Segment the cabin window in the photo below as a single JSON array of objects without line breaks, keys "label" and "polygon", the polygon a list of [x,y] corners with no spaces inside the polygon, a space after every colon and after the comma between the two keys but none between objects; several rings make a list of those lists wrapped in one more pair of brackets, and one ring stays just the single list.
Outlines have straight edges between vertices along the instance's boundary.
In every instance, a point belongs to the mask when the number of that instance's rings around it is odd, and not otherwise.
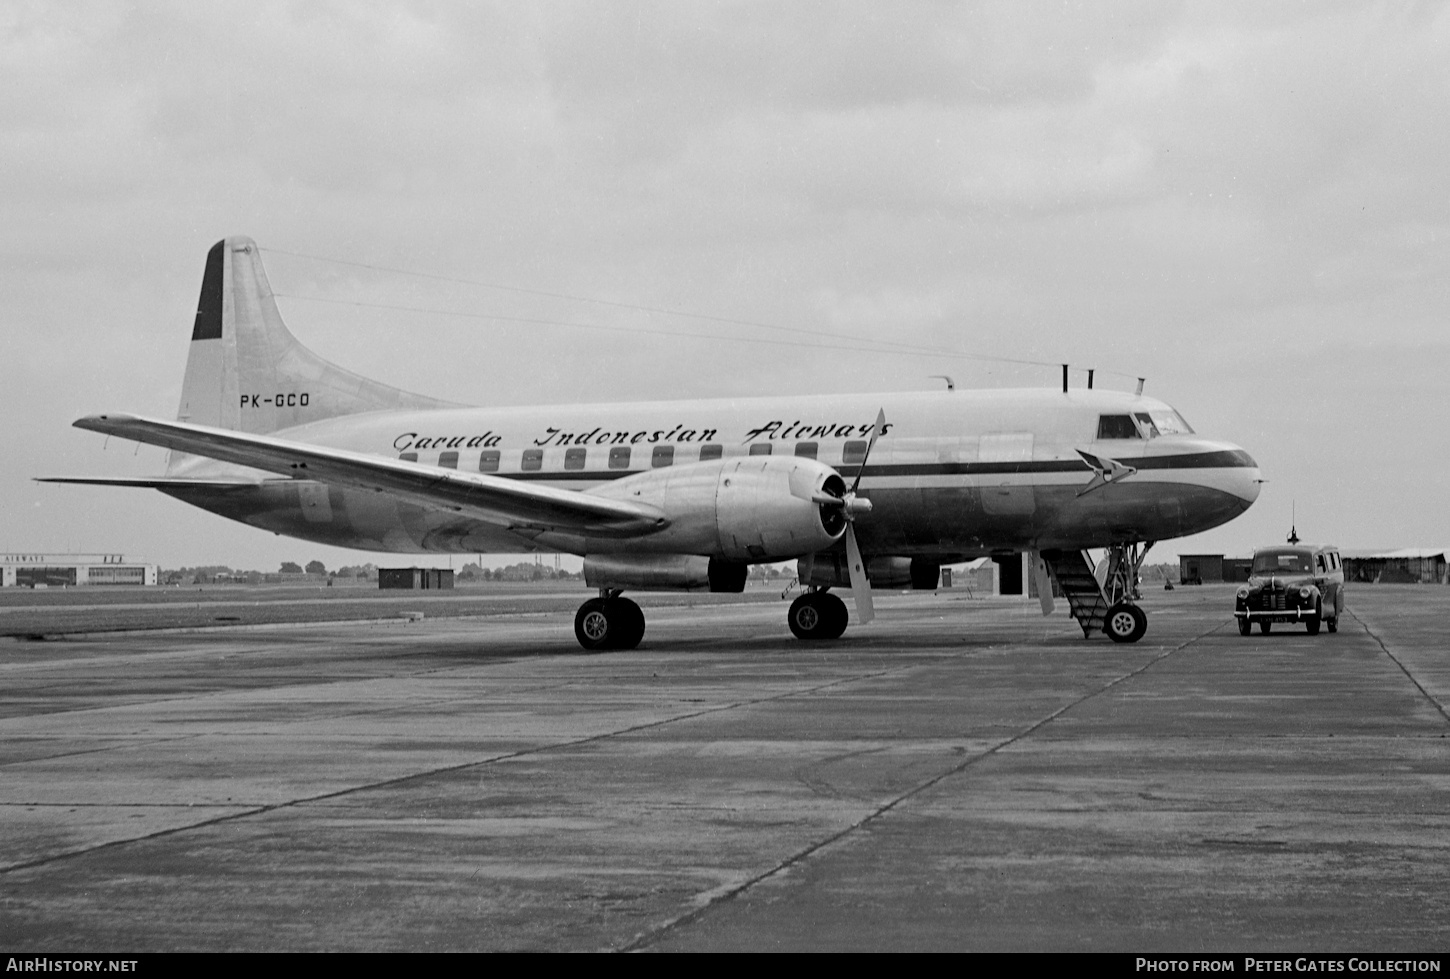
[{"label": "cabin window", "polygon": [[499,470],[501,454],[499,450],[486,450],[481,453],[479,467],[479,472],[496,472]]},{"label": "cabin window", "polygon": [[585,468],[587,450],[582,447],[576,447],[574,448],[568,448],[565,453],[564,466],[565,470],[579,470]]},{"label": "cabin window", "polygon": [[1323,573],[1327,570],[1326,568],[1325,557],[1321,554],[1317,554],[1315,557],[1316,568],[1319,573]]},{"label": "cabin window", "polygon": [[1097,435],[1098,440],[1123,439],[1136,439],[1142,437],[1131,415],[1101,415]]},{"label": "cabin window", "polygon": [[864,440],[846,441],[843,450],[843,464],[861,464],[867,456],[868,442]]},{"label": "cabin window", "polygon": [[542,467],[543,450],[535,448],[523,450],[521,465],[521,471],[539,471]]},{"label": "cabin window", "polygon": [[675,447],[672,445],[662,445],[653,447],[651,458],[651,466],[655,468],[666,467],[672,465],[674,456],[674,451]]},{"label": "cabin window", "polygon": [[399,455],[400,461],[417,462],[418,458],[418,454],[415,452],[404,452]]},{"label": "cabin window", "polygon": [[811,442],[800,442],[796,443],[794,454],[799,457],[803,457],[813,459],[817,459],[819,444],[813,441]]},{"label": "cabin window", "polygon": [[757,443],[751,445],[749,451],[749,455],[770,455],[772,451],[772,446],[768,443]]},{"label": "cabin window", "polygon": [[612,469],[626,469],[630,466],[631,452],[630,446],[619,446],[610,448],[608,459],[608,467]]},{"label": "cabin window", "polygon": [[723,445],[711,443],[710,444],[701,445],[699,457],[700,461],[706,461],[723,458]]},{"label": "cabin window", "polygon": [[451,450],[440,453],[438,467],[455,469],[458,467],[459,453]]}]

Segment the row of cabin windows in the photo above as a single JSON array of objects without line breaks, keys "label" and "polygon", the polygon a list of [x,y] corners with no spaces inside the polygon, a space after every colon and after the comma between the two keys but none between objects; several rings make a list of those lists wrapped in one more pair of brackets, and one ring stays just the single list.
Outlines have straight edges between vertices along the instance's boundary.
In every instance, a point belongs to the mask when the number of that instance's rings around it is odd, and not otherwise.
[{"label": "row of cabin windows", "polygon": [[[863,440],[845,442],[842,457],[843,464],[859,464],[866,458],[868,442]],[[607,462],[609,469],[629,469],[633,450],[629,445],[609,448]],[[675,458],[675,445],[652,446],[650,458],[651,469],[673,465]],[[565,449],[563,464],[564,470],[583,470],[586,466],[588,450],[585,446]],[[544,450],[540,448],[523,449],[520,469],[525,472],[542,470]],[[496,472],[500,470],[501,450],[482,450],[479,462],[479,472]],[[724,446],[708,442],[700,447],[699,462],[723,458]],[[795,443],[794,455],[814,459],[818,457],[819,443],[812,441]],[[460,452],[449,450],[439,454],[438,467],[458,469]],[[770,455],[773,448],[772,443],[756,443],[749,446],[749,455]],[[418,462],[418,452],[400,453],[400,461]]]}]

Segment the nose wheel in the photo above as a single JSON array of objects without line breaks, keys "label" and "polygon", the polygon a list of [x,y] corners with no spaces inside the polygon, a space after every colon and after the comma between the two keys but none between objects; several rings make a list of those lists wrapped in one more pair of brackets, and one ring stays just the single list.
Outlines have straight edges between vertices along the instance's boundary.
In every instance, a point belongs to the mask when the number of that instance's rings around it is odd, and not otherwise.
[{"label": "nose wheel", "polygon": [[575,634],[582,648],[588,651],[627,650],[637,647],[645,631],[645,619],[638,605],[631,600],[615,594],[586,601],[576,613]]},{"label": "nose wheel", "polygon": [[1140,640],[1147,631],[1147,616],[1138,606],[1126,603],[1120,603],[1111,607],[1105,615],[1104,630],[1111,640],[1120,643],[1134,643]]}]

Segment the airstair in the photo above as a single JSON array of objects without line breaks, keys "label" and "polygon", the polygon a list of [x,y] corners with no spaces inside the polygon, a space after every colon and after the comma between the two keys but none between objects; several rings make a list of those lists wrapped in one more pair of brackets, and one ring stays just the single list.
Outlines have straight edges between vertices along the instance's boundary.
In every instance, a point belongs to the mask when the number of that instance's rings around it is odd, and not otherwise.
[{"label": "airstair", "polygon": [[1105,617],[1110,604],[1087,558],[1086,551],[1044,551],[1041,555],[1064,598],[1068,601],[1071,613],[1087,637],[1095,631],[1104,632]]}]

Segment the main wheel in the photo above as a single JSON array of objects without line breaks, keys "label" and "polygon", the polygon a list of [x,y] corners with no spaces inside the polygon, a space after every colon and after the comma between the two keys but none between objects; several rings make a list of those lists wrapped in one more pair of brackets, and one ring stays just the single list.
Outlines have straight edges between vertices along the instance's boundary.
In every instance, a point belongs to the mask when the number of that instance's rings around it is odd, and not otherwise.
[{"label": "main wheel", "polygon": [[1336,616],[1327,620],[1325,624],[1329,633],[1336,633],[1338,625],[1338,617]]},{"label": "main wheel", "polygon": [[1272,624],[1270,620],[1265,619],[1259,622],[1259,628],[1261,633],[1266,635],[1270,633]]},{"label": "main wheel", "polygon": [[788,624],[793,634],[798,638],[804,640],[831,639],[839,637],[844,631],[848,621],[847,609],[838,597],[825,592],[815,592],[801,595],[792,604],[788,613]]},{"label": "main wheel", "polygon": [[608,648],[612,623],[605,609],[605,599],[596,598],[587,601],[581,605],[576,614],[575,625],[576,639],[585,650],[596,651]]},{"label": "main wheel", "polygon": [[637,604],[628,599],[616,597],[611,599],[592,599],[583,603],[576,614],[575,627],[576,638],[586,651],[599,651],[609,649],[625,650],[635,648],[642,638],[645,627],[644,617]]},{"label": "main wheel", "polygon": [[1140,640],[1147,631],[1147,616],[1138,606],[1127,603],[1119,603],[1110,608],[1104,618],[1104,630],[1113,641],[1121,643],[1134,643]]},{"label": "main wheel", "polygon": [[830,593],[821,593],[819,597],[822,610],[825,617],[825,630],[822,638],[831,639],[839,638],[847,628],[849,617],[846,605],[839,597]]},{"label": "main wheel", "polygon": [[1311,618],[1306,621],[1306,629],[1308,634],[1312,636],[1320,633],[1322,609],[1319,605],[1316,605],[1315,611]]},{"label": "main wheel", "polygon": [[607,612],[617,624],[610,648],[618,650],[629,650],[637,647],[641,640],[645,631],[645,618],[639,606],[629,598],[617,597],[608,602]]},{"label": "main wheel", "polygon": [[1239,634],[1242,636],[1248,636],[1251,634],[1252,624],[1249,617],[1245,616],[1237,620]]}]

